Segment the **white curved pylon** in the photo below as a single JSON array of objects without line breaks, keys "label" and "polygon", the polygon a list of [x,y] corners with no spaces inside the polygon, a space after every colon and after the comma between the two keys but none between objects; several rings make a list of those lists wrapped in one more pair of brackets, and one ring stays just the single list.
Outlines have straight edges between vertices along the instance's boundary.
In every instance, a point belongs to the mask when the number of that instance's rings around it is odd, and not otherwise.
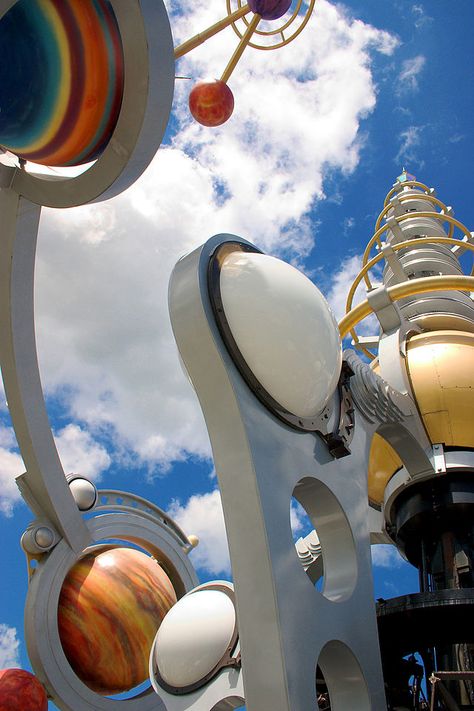
[{"label": "white curved pylon", "polygon": [[[355,433],[350,456],[334,460],[319,435],[294,428],[272,415],[245,382],[221,337],[209,296],[209,265],[212,255],[224,242],[250,244],[231,235],[219,235],[179,261],[170,281],[170,314],[177,345],[201,404],[209,432],[222,497],[234,579],[247,711],[308,711],[317,709],[315,677],[319,664],[330,692],[332,711],[379,711],[386,707],[379,653],[371,570],[367,486],[367,460],[372,431],[355,412]],[[321,543],[324,567],[324,585],[321,592],[314,587],[298,559],[290,526],[290,510],[292,495],[302,504],[315,526]],[[167,711],[186,709],[210,711],[203,702],[188,698],[188,706],[176,696],[176,702],[167,698]]]}]

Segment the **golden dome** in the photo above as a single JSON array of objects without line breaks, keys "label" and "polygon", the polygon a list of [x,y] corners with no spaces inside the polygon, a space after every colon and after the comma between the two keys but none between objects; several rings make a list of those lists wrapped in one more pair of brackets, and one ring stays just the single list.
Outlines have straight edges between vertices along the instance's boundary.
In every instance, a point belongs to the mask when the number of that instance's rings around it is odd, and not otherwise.
[{"label": "golden dome", "polygon": [[[445,330],[424,333],[413,336],[407,342],[407,370],[414,395],[428,435],[432,443],[442,443],[446,446],[474,448],[474,428],[472,422],[474,411],[474,334],[466,332]],[[380,436],[376,434],[372,441],[369,459],[368,475],[369,499],[376,504],[382,504],[384,490],[389,480],[402,464],[398,456],[390,445]],[[383,375],[377,363],[377,370]]]}]

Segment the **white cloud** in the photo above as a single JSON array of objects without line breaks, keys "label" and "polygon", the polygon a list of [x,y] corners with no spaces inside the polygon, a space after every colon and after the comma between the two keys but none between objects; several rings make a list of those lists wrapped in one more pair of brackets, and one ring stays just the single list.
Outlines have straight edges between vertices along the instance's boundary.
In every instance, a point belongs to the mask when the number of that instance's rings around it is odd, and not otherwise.
[{"label": "white cloud", "polygon": [[[39,246],[36,285],[37,335],[42,377],[49,396],[59,395],[71,413],[92,434],[105,430],[117,445],[153,469],[165,471],[171,462],[185,459],[189,453],[202,457],[210,457],[208,437],[194,391],[181,373],[167,312],[167,289],[170,272],[178,257],[220,231],[238,234],[297,263],[312,251],[316,238],[307,215],[316,200],[324,198],[324,176],[327,169],[351,172],[357,165],[363,141],[360,122],[375,108],[376,92],[371,70],[375,54],[391,55],[398,43],[393,36],[345,15],[340,7],[319,0],[312,20],[301,37],[277,53],[247,50],[229,82],[237,100],[233,118],[220,129],[206,129],[191,121],[187,111],[186,94],[193,82],[177,81],[175,116],[181,128],[171,146],[160,150],[146,174],[125,194],[106,203],[64,211],[44,210]],[[237,41],[231,27],[179,61],[178,73],[198,78],[222,72]],[[176,43],[215,22],[215,8],[201,1],[186,5],[186,13],[171,18]]]},{"label": "white cloud", "polygon": [[422,4],[414,4],[411,9],[414,20],[415,28],[419,29],[433,22],[433,18],[427,14],[426,10]]},{"label": "white cloud", "polygon": [[105,470],[110,466],[111,460],[109,455],[103,446],[97,443],[93,438],[90,433],[74,424],[70,424],[56,434],[55,440],[58,451],[65,473],[69,473],[80,474],[92,480],[98,479]]},{"label": "white cloud", "polygon": [[17,630],[5,624],[0,623],[0,669],[12,668],[16,668],[20,666],[19,653],[19,649],[20,643],[17,634]]},{"label": "white cloud", "polygon": [[[95,441],[90,433],[74,424],[70,424],[56,433],[55,440],[65,473],[71,472],[83,475],[94,480],[98,479],[102,473],[110,465],[111,459],[104,447]],[[25,468],[22,458],[17,451],[15,435],[12,428],[0,426],[0,512],[7,516],[12,516],[14,505],[22,499],[14,479],[24,472]]]},{"label": "white cloud", "polygon": [[[333,273],[330,286],[326,294],[326,298],[337,320],[340,321],[346,312],[346,306],[348,293],[360,271],[362,267],[362,255],[354,255],[343,260],[338,270]],[[379,332],[379,325],[375,315],[369,315],[355,327],[356,333],[360,336],[376,336]],[[353,308],[363,301],[367,299],[367,293],[365,283],[362,279],[354,293],[351,308]],[[376,265],[369,273],[372,285],[380,284],[381,278],[380,266]],[[351,337],[349,335],[344,347],[352,347],[350,344]]]},{"label": "white cloud", "polygon": [[343,232],[346,237],[354,228],[355,226],[355,218],[353,217],[346,217],[343,222]]},{"label": "white cloud", "polygon": [[292,500],[290,508],[290,524],[293,535],[295,539],[302,535],[308,533],[307,529],[312,530],[312,525],[308,527],[309,519],[305,510],[299,502]]},{"label": "white cloud", "polygon": [[[194,565],[198,568],[202,568],[214,575],[231,575],[231,568],[220,491],[216,489],[209,493],[193,495],[184,503],[174,499],[168,510],[168,514],[174,519],[187,535],[196,534],[200,541],[198,547],[192,551],[190,555]],[[293,499],[290,510],[290,524],[295,539],[302,535],[306,535],[313,528],[303,507]]]},{"label": "white cloud", "polygon": [[414,92],[418,90],[418,84],[419,76],[425,66],[426,58],[422,55],[418,55],[410,59],[403,61],[400,72],[397,78],[398,83],[397,90],[397,94],[401,95],[410,92]]},{"label": "white cloud", "polygon": [[396,548],[392,545],[378,544],[371,546],[372,563],[375,566],[387,568],[394,568],[402,566],[405,562]]},{"label": "white cloud", "polygon": [[423,126],[411,126],[401,132],[399,136],[400,147],[394,161],[399,165],[406,165],[415,164],[422,169],[424,162],[420,159],[417,148],[420,146],[422,133],[425,127]]},{"label": "white cloud", "polygon": [[177,500],[173,501],[168,511],[169,515],[174,519],[187,535],[196,534],[200,541],[198,547],[192,551],[190,555],[195,566],[206,570],[213,575],[225,574],[230,576],[230,562],[220,493],[217,489],[209,493],[191,496],[184,505]]},{"label": "white cloud", "polygon": [[11,516],[13,512],[13,507],[21,498],[20,494],[15,482],[15,477],[24,472],[24,466],[21,456],[10,448],[14,447],[12,439],[12,431],[8,428],[0,427],[0,512],[7,516]]},{"label": "white cloud", "polygon": [[[346,314],[346,301],[348,292],[360,270],[362,265],[362,255],[353,255],[343,261],[338,271],[333,274],[331,282],[331,286],[326,296],[327,300],[333,311],[335,316],[338,321]],[[353,305],[366,298],[365,290],[362,285],[357,291],[354,300]]]}]

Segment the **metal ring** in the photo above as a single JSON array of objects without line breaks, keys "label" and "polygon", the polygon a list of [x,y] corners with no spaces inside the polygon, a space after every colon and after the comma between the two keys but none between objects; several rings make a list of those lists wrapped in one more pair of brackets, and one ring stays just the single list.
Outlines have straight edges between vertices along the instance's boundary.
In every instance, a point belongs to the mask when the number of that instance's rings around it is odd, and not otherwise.
[{"label": "metal ring", "polygon": [[[39,562],[31,580],[25,608],[25,632],[28,652],[35,672],[46,687],[53,700],[62,708],[77,708],[83,711],[116,711],[118,703],[128,711],[156,711],[161,707],[152,687],[137,696],[119,702],[115,699],[104,697],[88,688],[75,674],[63,652],[58,629],[58,605],[60,593],[65,579],[71,568],[87,550],[77,554],[69,546],[63,538],[49,555]],[[133,512],[109,513],[91,518],[86,522],[95,544],[118,539],[140,546],[156,558],[170,578],[178,598],[197,585],[197,577],[185,551],[186,537],[182,534],[183,541],[179,541],[176,531],[171,531],[164,520],[157,515],[153,519],[138,509]],[[108,505],[110,511],[114,510],[114,502]]]},{"label": "metal ring", "polygon": [[[300,11],[302,4],[302,0],[298,0],[297,4],[290,17],[283,25],[274,30],[256,30],[255,34],[265,39],[280,35],[281,41],[271,44],[266,45],[253,42],[249,42],[249,46],[255,49],[264,50],[269,50],[278,49],[286,45],[295,39],[303,30],[306,26],[314,10],[315,0],[310,0],[309,5],[299,25],[289,37],[285,37],[284,32],[300,16]],[[232,27],[237,36],[242,40],[243,34],[239,28],[236,21],[233,21]],[[227,15],[232,14],[231,0],[226,0],[227,4]],[[247,19],[245,17],[240,18],[247,27],[249,23]],[[238,8],[244,6],[242,0],[238,0]]]}]

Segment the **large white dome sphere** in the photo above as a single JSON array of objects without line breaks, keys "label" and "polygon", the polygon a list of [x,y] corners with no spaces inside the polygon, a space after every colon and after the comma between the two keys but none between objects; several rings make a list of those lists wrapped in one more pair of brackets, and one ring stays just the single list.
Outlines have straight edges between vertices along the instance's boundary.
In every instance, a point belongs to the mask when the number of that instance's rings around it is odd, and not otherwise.
[{"label": "large white dome sphere", "polygon": [[233,338],[247,366],[269,395],[284,409],[300,418],[312,418],[321,413],[336,388],[341,368],[342,356],[341,343],[337,323],[325,299],[319,290],[301,271],[276,258],[262,254],[236,251],[224,257],[220,274],[220,293],[225,316]]},{"label": "large white dome sphere", "polygon": [[161,677],[170,686],[180,688],[195,684],[213,670],[223,656],[232,640],[236,621],[235,607],[229,596],[218,590],[199,590],[183,597],[172,607],[163,620],[156,636],[154,646],[155,662]]}]

